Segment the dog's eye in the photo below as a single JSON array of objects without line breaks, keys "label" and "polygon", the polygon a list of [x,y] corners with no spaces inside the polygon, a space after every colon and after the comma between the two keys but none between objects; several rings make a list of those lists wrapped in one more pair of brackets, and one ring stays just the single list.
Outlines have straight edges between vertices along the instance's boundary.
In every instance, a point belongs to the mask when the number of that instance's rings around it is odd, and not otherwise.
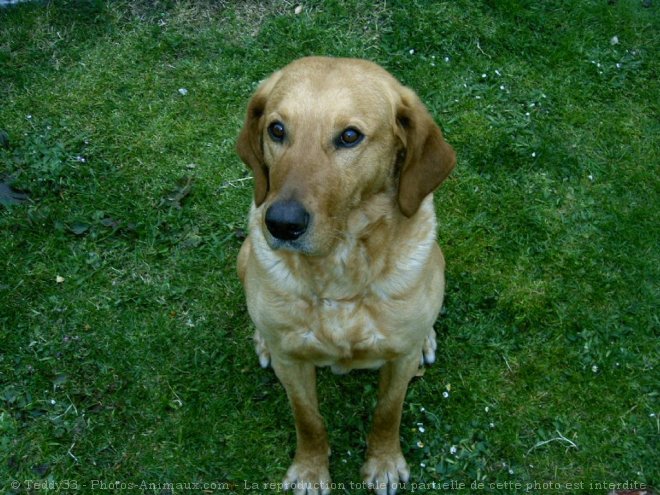
[{"label": "dog's eye", "polygon": [[277,121],[269,125],[268,130],[269,136],[275,141],[281,143],[284,139],[286,135],[286,131],[284,126],[281,122]]},{"label": "dog's eye", "polygon": [[349,148],[353,147],[360,143],[364,136],[361,132],[354,128],[350,127],[343,131],[338,137],[335,142],[338,147]]}]

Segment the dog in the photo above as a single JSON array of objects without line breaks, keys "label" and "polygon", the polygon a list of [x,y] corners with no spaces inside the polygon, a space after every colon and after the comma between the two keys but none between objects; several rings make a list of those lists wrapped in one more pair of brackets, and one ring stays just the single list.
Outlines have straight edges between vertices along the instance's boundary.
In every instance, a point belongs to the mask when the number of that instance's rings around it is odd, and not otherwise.
[{"label": "dog", "polygon": [[287,392],[295,422],[297,442],[294,458],[282,485],[298,494],[326,494],[330,492],[329,443],[317,402],[316,367],[330,366],[334,372],[345,373],[353,369],[380,369],[378,401],[367,443],[367,456],[361,472],[365,484],[379,494],[392,494],[409,479],[409,469],[400,448],[399,430],[403,403],[409,382],[422,364],[435,361],[436,337],[433,327],[442,306],[444,293],[444,257],[436,241],[436,218],[432,193],[454,168],[456,160],[454,151],[416,94],[375,63],[356,59],[309,57],[294,61],[262,82],[249,102],[245,121],[237,140],[237,153],[254,175],[254,197],[249,216],[249,232],[238,254],[238,273],[244,287],[249,314],[256,328],[254,339],[261,367],[271,366]]}]

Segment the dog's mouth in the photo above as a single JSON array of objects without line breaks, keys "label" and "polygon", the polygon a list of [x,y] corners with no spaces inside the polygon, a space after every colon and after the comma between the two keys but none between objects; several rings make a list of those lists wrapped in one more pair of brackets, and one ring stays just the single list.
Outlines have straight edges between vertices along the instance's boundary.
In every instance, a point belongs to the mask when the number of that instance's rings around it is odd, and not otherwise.
[{"label": "dog's mouth", "polygon": [[269,246],[272,250],[277,250],[290,252],[302,254],[307,255],[314,255],[314,252],[304,240],[286,241],[274,238],[271,236],[267,236],[266,239]]}]

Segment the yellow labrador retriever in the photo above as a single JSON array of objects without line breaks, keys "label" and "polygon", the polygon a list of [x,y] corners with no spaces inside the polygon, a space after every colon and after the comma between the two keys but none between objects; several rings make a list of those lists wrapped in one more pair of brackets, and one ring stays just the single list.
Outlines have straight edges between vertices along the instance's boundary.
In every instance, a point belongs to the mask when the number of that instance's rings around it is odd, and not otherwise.
[{"label": "yellow labrador retriever", "polygon": [[249,103],[244,126],[238,138],[237,152],[254,174],[254,202],[249,215],[249,234],[238,256],[238,273],[244,285],[249,313],[256,327],[255,344],[261,366],[271,365],[287,392],[295,420],[297,443],[294,460],[284,478],[284,487],[298,494],[328,494],[330,489],[328,437],[317,404],[316,367],[327,366],[340,373],[362,368],[380,369],[379,393],[362,474],[364,481],[379,494],[393,494],[410,476],[400,445],[399,432],[402,407],[408,384],[422,362],[434,362],[436,345],[433,325],[442,306],[444,289],[444,258],[436,242],[436,221],[432,193],[454,168],[455,154],[416,95],[379,66],[364,60],[313,57],[297,60],[263,81]]}]

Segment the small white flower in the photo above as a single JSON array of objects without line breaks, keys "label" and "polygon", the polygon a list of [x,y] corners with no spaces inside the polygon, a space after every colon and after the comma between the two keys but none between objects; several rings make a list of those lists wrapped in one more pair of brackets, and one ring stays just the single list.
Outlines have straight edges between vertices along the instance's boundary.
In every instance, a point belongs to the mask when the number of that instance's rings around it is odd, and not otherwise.
[{"label": "small white flower", "polygon": [[298,15],[303,12],[303,6],[301,5],[299,5],[295,7],[294,12],[297,16]]},{"label": "small white flower", "polygon": [[425,412],[425,408],[423,407],[421,407],[420,410],[421,412]]},{"label": "small white flower", "polygon": [[489,408],[487,405],[485,408],[485,412],[488,413],[489,412]]},{"label": "small white flower", "polygon": [[495,428],[495,424],[492,422],[490,422],[489,425],[490,428]]},{"label": "small white flower", "polygon": [[496,69],[495,71],[496,75],[501,76],[501,75],[500,71]]},{"label": "small white flower", "polygon": [[56,283],[60,284],[64,282],[65,280],[65,278],[59,275],[57,275],[56,278]]},{"label": "small white flower", "polygon": [[505,86],[503,85],[501,85],[500,88],[501,90],[505,90]]},{"label": "small white flower", "polygon": [[420,433],[424,433],[425,432],[425,428],[423,426],[419,426],[418,429],[418,430]]},{"label": "small white flower", "polygon": [[591,173],[589,176],[588,174],[588,179],[591,181],[595,180],[594,179],[593,175]]},{"label": "small white flower", "polygon": [[616,63],[616,67],[617,69],[621,69],[621,65],[620,63]]},{"label": "small white flower", "polygon": [[414,55],[415,51],[414,49],[410,49],[409,52],[410,55]]},{"label": "small white flower", "polygon": [[423,462],[421,462],[420,465],[420,467],[425,468],[426,466],[427,465]]},{"label": "small white flower", "polygon": [[450,57],[446,56],[444,59],[444,60],[447,64],[450,60]]},{"label": "small white flower", "polygon": [[536,152],[533,152],[531,155],[533,158],[536,157]]},{"label": "small white flower", "polygon": [[188,94],[188,90],[185,88],[179,88],[178,91],[182,96],[186,96]]},{"label": "small white flower", "polygon": [[449,393],[446,391],[442,393],[443,398],[445,398],[445,399],[449,398]]},{"label": "small white flower", "polygon": [[424,447],[424,443],[421,441],[417,441],[416,445],[417,445],[418,448],[422,448]]},{"label": "small white flower", "polygon": [[33,119],[32,118],[32,115],[30,114],[29,114],[25,117],[29,120]]},{"label": "small white flower", "polygon": [[651,413],[649,416],[653,418],[656,417],[656,413]]},{"label": "small white flower", "polygon": [[593,365],[592,367],[592,371],[593,373],[597,373],[598,371],[598,367],[597,365]]},{"label": "small white flower", "polygon": [[451,446],[449,451],[451,455],[456,455],[457,451],[457,447],[455,446]]},{"label": "small white flower", "polygon": [[481,77],[484,79],[487,78],[487,74],[485,73],[483,73]]},{"label": "small white flower", "polygon": [[508,471],[508,473],[512,475],[514,474],[514,471],[511,467]]},{"label": "small white flower", "polygon": [[610,40],[610,44],[612,45],[616,45],[620,43],[619,42],[618,36],[613,36]]},{"label": "small white flower", "polygon": [[55,405],[56,404],[56,400],[55,399],[51,399],[50,402],[51,405]]}]

